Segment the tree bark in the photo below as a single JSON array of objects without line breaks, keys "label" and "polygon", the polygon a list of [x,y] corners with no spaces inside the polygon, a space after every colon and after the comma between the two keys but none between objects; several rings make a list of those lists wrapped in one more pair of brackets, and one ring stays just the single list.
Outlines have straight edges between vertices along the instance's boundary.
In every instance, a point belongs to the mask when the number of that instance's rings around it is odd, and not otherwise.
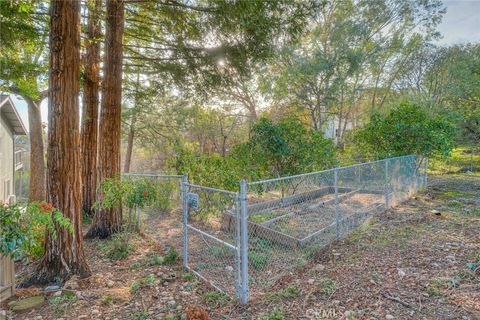
[{"label": "tree bark", "polygon": [[43,132],[40,105],[42,100],[34,100],[26,96],[22,96],[27,103],[28,107],[29,136],[30,142],[30,169],[29,192],[29,202],[36,201],[44,201],[46,196],[45,167]]},{"label": "tree bark", "polygon": [[135,128],[136,116],[134,115],[133,114],[132,119],[130,124],[129,131],[127,141],[127,148],[125,156],[124,171],[126,173],[130,172],[131,159],[133,150],[133,145],[135,133]]},{"label": "tree bark", "polygon": [[[107,0],[106,5],[107,9],[106,28],[105,54],[102,89],[102,102],[100,115],[98,161],[98,179],[97,183],[101,184],[105,179],[118,177],[120,173],[120,149],[121,127],[121,108],[122,86],[122,64],[123,60],[122,53],[123,49],[122,44],[124,24],[124,0]],[[107,238],[121,229],[122,221],[122,214],[121,207],[109,209],[97,209],[95,213],[92,225],[86,236],[91,237]],[[102,196],[97,193],[97,198]]]},{"label": "tree bark", "polygon": [[63,280],[74,274],[78,274],[82,277],[90,274],[83,249],[82,234],[81,195],[81,176],[80,153],[79,120],[80,58],[80,0],[65,1],[61,0],[52,0],[50,10],[50,42],[49,105],[48,155],[47,164],[47,201],[62,212],[64,216],[70,219],[73,228],[72,232],[55,224],[55,234],[48,230],[45,245],[45,252],[33,277],[38,282],[54,282],[59,275]]},{"label": "tree bark", "polygon": [[98,121],[98,112],[100,81],[99,71],[100,67],[100,45],[99,38],[101,35],[100,15],[102,0],[89,0],[88,5],[89,11],[87,31],[87,36],[85,42],[86,51],[84,71],[83,108],[81,134],[82,166],[82,193],[83,197],[82,202],[82,210],[88,215],[93,215],[93,210],[92,208],[96,198],[97,183],[97,151]]}]

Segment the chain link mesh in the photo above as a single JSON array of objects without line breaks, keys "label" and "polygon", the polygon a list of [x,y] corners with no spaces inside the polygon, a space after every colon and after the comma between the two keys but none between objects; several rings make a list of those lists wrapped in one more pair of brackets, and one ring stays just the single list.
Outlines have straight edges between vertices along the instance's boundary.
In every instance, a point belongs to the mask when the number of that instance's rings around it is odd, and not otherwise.
[{"label": "chain link mesh", "polygon": [[[238,194],[190,184],[186,184],[187,194],[188,222],[187,226],[188,238],[188,269],[205,280],[217,289],[231,296],[238,295],[239,285],[239,265],[240,261],[238,247],[239,236],[238,231]],[[199,199],[193,209],[189,198],[193,195]]]},{"label": "chain link mesh", "polygon": [[346,236],[360,225],[371,215],[385,210],[389,201],[389,206],[396,205],[407,199],[417,190],[426,185],[426,161],[421,161],[414,155],[406,156],[305,174],[249,183],[247,196],[248,226],[248,260],[249,290],[251,295],[261,293],[292,269],[304,264],[317,253],[331,243]]}]

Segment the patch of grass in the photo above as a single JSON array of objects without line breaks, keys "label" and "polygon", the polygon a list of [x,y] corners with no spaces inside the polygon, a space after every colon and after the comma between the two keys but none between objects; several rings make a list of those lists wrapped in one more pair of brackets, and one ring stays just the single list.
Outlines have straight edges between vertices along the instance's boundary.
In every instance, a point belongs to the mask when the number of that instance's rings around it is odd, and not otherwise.
[{"label": "patch of grass", "polygon": [[156,279],[155,275],[151,274],[149,274],[149,275],[143,278],[136,280],[131,284],[130,289],[131,293],[135,293],[142,288],[146,287],[147,286],[151,286],[155,283]]},{"label": "patch of grass", "polygon": [[451,157],[443,158],[431,159],[429,163],[429,173],[438,174],[446,174],[444,173],[452,174],[463,173],[469,171],[471,171],[474,175],[478,175],[480,172],[480,149],[476,146],[464,146],[456,148],[452,151]]},{"label": "patch of grass", "polygon": [[468,197],[473,196],[476,194],[472,192],[471,192],[455,190],[444,190],[441,192],[441,196],[442,198],[461,197]]},{"label": "patch of grass", "polygon": [[148,259],[147,263],[149,266],[160,265],[164,264],[164,258],[160,256],[156,255],[151,255],[153,256],[148,257]]},{"label": "patch of grass", "polygon": [[130,290],[132,293],[136,293],[142,286],[142,285],[141,281],[135,281],[131,284],[130,289]]},{"label": "patch of grass", "polygon": [[322,278],[317,282],[319,282],[320,290],[323,295],[328,296],[332,295],[336,290],[336,283],[333,279],[327,278]]},{"label": "patch of grass", "polygon": [[250,260],[253,267],[257,270],[261,270],[265,267],[269,260],[269,257],[261,254],[255,251],[250,251],[249,254],[249,260]]},{"label": "patch of grass", "polygon": [[430,284],[427,287],[427,293],[428,293],[433,296],[439,297],[443,297],[445,296],[442,292],[446,290],[450,290],[459,286],[459,282],[458,279],[452,278],[437,278],[432,280],[431,280]]},{"label": "patch of grass", "polygon": [[[478,266],[479,265],[473,264],[473,268],[466,270],[468,269],[463,269],[458,271],[456,276],[457,276],[458,279],[463,280],[473,280],[477,279],[477,276],[470,270],[472,269]],[[467,266],[469,266],[468,264]]]},{"label": "patch of grass", "polygon": [[74,292],[69,291],[65,291],[59,296],[53,297],[49,299],[49,303],[52,305],[58,305],[67,303],[68,304],[75,303],[78,299]]},{"label": "patch of grass", "polygon": [[121,260],[127,258],[133,248],[133,246],[131,243],[132,234],[127,232],[119,232],[114,235],[112,239],[107,241],[103,244],[102,248],[108,258],[112,260]]},{"label": "patch of grass", "polygon": [[221,246],[212,246],[207,249],[207,250],[209,253],[216,257],[222,257],[226,256],[230,253],[229,249],[224,246],[220,247]]},{"label": "patch of grass", "polygon": [[216,291],[209,291],[201,295],[203,299],[209,307],[217,307],[225,305],[230,299],[227,295],[221,292],[214,290]]},{"label": "patch of grass", "polygon": [[130,265],[130,269],[134,270],[137,269],[141,268],[145,266],[145,264],[141,262],[134,262]]},{"label": "patch of grass", "polygon": [[260,214],[257,214],[250,217],[248,218],[253,222],[258,223],[262,223],[274,218],[278,216],[279,214],[278,212],[274,211],[271,211]]},{"label": "patch of grass", "polygon": [[101,300],[101,304],[104,306],[106,306],[113,302],[114,299],[112,295],[108,295],[104,296]]},{"label": "patch of grass", "polygon": [[289,286],[285,288],[271,294],[270,297],[272,300],[276,300],[284,298],[292,298],[297,297],[300,295],[301,291],[300,289],[294,286]]},{"label": "patch of grass", "polygon": [[448,207],[454,209],[460,209],[462,207],[462,203],[460,201],[456,200],[451,200],[453,201],[449,201],[447,204]]},{"label": "patch of grass", "polygon": [[195,278],[193,274],[189,273],[183,273],[181,277],[184,281],[187,281],[192,282]]},{"label": "patch of grass", "polygon": [[143,310],[138,311],[134,313],[133,314],[131,319],[134,320],[146,320],[148,317],[148,311],[145,307]]},{"label": "patch of grass", "polygon": [[471,208],[473,209],[466,210],[466,214],[470,216],[479,217],[480,217],[480,208]]},{"label": "patch of grass", "polygon": [[285,318],[283,311],[280,309],[276,309],[271,311],[270,311],[261,315],[256,319],[258,320],[284,320]]},{"label": "patch of grass", "polygon": [[175,248],[171,247],[163,258],[163,264],[168,265],[176,263],[179,257],[179,255]]}]

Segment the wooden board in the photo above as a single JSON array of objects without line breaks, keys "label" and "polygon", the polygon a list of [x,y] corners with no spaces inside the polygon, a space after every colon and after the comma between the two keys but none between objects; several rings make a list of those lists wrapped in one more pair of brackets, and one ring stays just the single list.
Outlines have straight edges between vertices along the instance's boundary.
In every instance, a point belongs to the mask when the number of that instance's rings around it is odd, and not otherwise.
[{"label": "wooden board", "polygon": [[15,274],[14,263],[12,259],[8,257],[2,255],[0,258],[0,302],[1,302],[11,297],[15,294]]},{"label": "wooden board", "polygon": [[[248,221],[248,231],[249,237],[257,237],[268,240],[275,244],[279,245],[283,245],[295,249],[299,247],[300,243],[299,239],[293,237],[261,225],[252,221]],[[223,223],[224,229],[228,232],[233,233],[236,228],[236,220],[234,216],[230,214],[225,214]]]}]

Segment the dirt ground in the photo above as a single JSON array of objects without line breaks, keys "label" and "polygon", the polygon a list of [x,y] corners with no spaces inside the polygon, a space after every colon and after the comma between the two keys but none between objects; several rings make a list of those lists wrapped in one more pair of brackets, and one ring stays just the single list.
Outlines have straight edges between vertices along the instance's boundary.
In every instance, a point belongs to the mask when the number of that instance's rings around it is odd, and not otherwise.
[{"label": "dirt ground", "polygon": [[[20,314],[8,313],[7,317],[14,319],[187,319],[187,315],[192,319],[259,319],[263,320],[300,319],[480,319],[480,213],[480,176],[471,173],[430,177],[428,189],[402,205],[373,217],[348,238],[334,244],[308,265],[287,275],[275,284],[272,290],[242,306],[225,296],[216,292],[191,275],[183,273],[180,260],[167,265],[165,257],[172,256],[168,248],[178,246],[181,240],[181,223],[175,216],[160,216],[148,221],[145,236],[132,239],[131,253],[123,260],[111,260],[106,253],[107,241],[86,241],[86,249],[93,276],[84,280],[70,280],[65,284],[63,293],[54,293],[39,308]],[[19,296],[29,296],[42,289],[29,288],[18,291]],[[28,272],[28,266],[21,270]]]}]

